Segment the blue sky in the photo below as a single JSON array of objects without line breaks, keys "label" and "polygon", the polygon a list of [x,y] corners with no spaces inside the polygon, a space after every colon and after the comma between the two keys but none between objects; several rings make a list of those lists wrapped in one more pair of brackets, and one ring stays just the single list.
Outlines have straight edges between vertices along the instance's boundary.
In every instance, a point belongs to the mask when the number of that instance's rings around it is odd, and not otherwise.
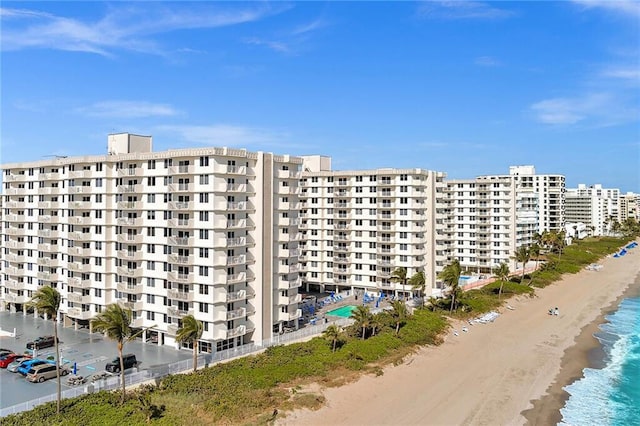
[{"label": "blue sky", "polygon": [[491,2],[183,2],[1,2],[1,162],[34,161],[49,155],[106,154],[107,133],[128,132],[154,136],[154,151],[185,147],[230,146],[294,155],[321,154],[332,156],[334,169],[360,169],[384,167],[418,167],[446,172],[450,178],[468,178],[484,174],[508,173],[508,165],[534,164],[539,173],[565,173],[569,186],[598,183],[640,193],[640,3],[635,1]]}]

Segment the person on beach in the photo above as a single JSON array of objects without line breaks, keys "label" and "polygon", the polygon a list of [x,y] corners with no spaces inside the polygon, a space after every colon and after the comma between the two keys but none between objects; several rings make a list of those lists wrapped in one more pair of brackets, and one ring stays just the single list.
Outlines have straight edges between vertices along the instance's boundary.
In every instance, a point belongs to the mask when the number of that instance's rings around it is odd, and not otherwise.
[{"label": "person on beach", "polygon": [[558,317],[559,313],[558,307],[555,307],[554,314],[556,317],[557,315]]}]

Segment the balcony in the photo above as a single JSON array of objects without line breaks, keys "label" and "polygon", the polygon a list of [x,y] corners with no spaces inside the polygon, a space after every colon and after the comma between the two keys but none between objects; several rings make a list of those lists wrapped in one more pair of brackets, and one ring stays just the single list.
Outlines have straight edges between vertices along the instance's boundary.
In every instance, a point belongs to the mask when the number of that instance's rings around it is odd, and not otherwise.
[{"label": "balcony", "polygon": [[19,174],[15,174],[9,175],[3,177],[6,181],[11,182],[26,181],[27,179],[27,175],[23,173]]},{"label": "balcony", "polygon": [[349,263],[350,261],[349,257],[344,256],[341,256],[337,257],[333,257],[333,262],[336,263]]},{"label": "balcony", "polygon": [[227,294],[225,301],[227,303],[244,300],[247,299],[247,294],[246,290],[241,290],[236,292]]},{"label": "balcony", "polygon": [[87,216],[73,216],[68,218],[69,224],[78,225],[91,225],[92,223],[92,218]]},{"label": "balcony", "polygon": [[247,330],[246,326],[242,325],[227,331],[226,334],[226,338],[228,339],[238,337],[243,335],[246,334]]},{"label": "balcony", "polygon": [[18,290],[24,289],[25,283],[22,283],[16,280],[10,279],[4,281],[4,286],[9,289],[13,289]]},{"label": "balcony", "polygon": [[240,256],[227,257],[226,264],[227,266],[240,265],[245,264],[246,262],[246,256],[244,255],[238,255]]},{"label": "balcony", "polygon": [[194,226],[194,221],[189,219],[170,219],[169,222],[170,227],[175,228],[193,228]]},{"label": "balcony", "polygon": [[184,201],[180,202],[170,202],[169,205],[169,209],[172,210],[193,210],[193,202],[187,201]]},{"label": "balcony", "polygon": [[78,319],[88,319],[92,318],[93,314],[88,310],[84,310],[84,312],[81,308],[77,308],[73,307],[75,308],[69,308],[67,314],[67,316]]},{"label": "balcony", "polygon": [[67,269],[70,271],[82,273],[86,273],[91,271],[91,265],[87,263],[73,262],[69,262],[67,265]]},{"label": "balcony", "polygon": [[195,243],[193,237],[169,237],[169,244],[175,246],[191,246]]},{"label": "balcony", "polygon": [[[6,221],[11,222],[15,222],[19,221],[22,222],[24,217],[23,215],[11,214],[9,214],[4,216]],[[20,216],[20,220],[19,218]]]},{"label": "balcony", "polygon": [[167,314],[172,317],[177,318],[181,318],[188,315],[193,315],[193,310],[189,309],[189,310],[178,309],[177,307],[168,307],[167,310]]},{"label": "balcony", "polygon": [[29,302],[30,298],[25,294],[20,296],[16,294],[10,293],[6,293],[5,295],[4,293],[4,298],[7,302],[24,304]]},{"label": "balcony", "polygon": [[129,285],[128,283],[124,282],[119,282],[121,283],[117,283],[117,290],[121,292],[133,294],[142,294],[143,290],[143,286],[141,285],[134,285],[136,284]]},{"label": "balcony", "polygon": [[276,177],[280,179],[299,179],[301,176],[301,172],[293,170],[277,170],[276,173]]},{"label": "balcony", "polygon": [[226,316],[226,320],[229,321],[238,319],[246,316],[247,312],[246,308],[238,308],[238,309],[231,311],[227,312]]},{"label": "balcony", "polygon": [[189,302],[193,301],[193,292],[182,291],[176,290],[168,290],[167,294],[168,298],[181,301]]},{"label": "balcony", "polygon": [[191,165],[180,165],[176,166],[173,166],[169,167],[169,173],[172,175],[178,175],[191,174],[195,173],[195,167]]},{"label": "balcony", "polygon": [[134,176],[143,176],[144,172],[145,171],[141,168],[135,167],[128,167],[124,168],[121,168],[117,170],[117,174],[119,177]]},{"label": "balcony", "polygon": [[192,283],[193,281],[193,277],[191,274],[187,273],[169,272],[168,275],[170,280],[180,283]]},{"label": "balcony", "polygon": [[142,268],[131,268],[124,266],[118,266],[117,271],[118,275],[122,276],[135,278],[136,277],[140,277],[144,274]]},{"label": "balcony", "polygon": [[246,244],[246,237],[237,237],[235,238],[227,238],[226,241],[226,246],[229,247],[238,247],[245,246]]},{"label": "balcony", "polygon": [[87,178],[88,179],[93,177],[93,174],[91,170],[80,170],[78,171],[69,171],[69,177],[73,179]]},{"label": "balcony", "polygon": [[90,248],[84,248],[80,246],[76,247],[69,247],[67,252],[71,255],[76,256],[81,256],[85,257],[92,256],[92,249]]},{"label": "balcony", "polygon": [[68,293],[67,296],[68,301],[75,303],[86,304],[88,304],[92,302],[92,297],[89,295],[84,295],[77,293]]},{"label": "balcony", "polygon": [[[70,209],[79,210],[91,210],[94,206],[91,202],[87,201],[74,201],[69,203],[69,207]],[[51,208],[56,208],[52,206]]]},{"label": "balcony", "polygon": [[[5,242],[5,246],[10,249],[25,249],[27,244],[23,241],[10,240]],[[46,244],[47,248],[50,248],[50,244]],[[43,251],[50,251],[48,250],[40,250]],[[37,246],[40,247],[40,245]]]},{"label": "balcony", "polygon": [[194,184],[190,183],[177,183],[175,184],[169,184],[168,187],[168,191],[172,193],[187,192],[189,193],[194,192],[195,189]]},{"label": "balcony", "polygon": [[288,272],[291,273],[299,272],[300,268],[300,264],[298,263],[294,263],[296,264],[290,264],[288,267]]},{"label": "balcony", "polygon": [[6,257],[6,258],[9,262],[16,263],[23,263],[26,261],[26,257],[25,255],[9,254]]},{"label": "balcony", "polygon": [[68,286],[76,288],[85,289],[91,288],[91,284],[92,284],[91,280],[80,280],[82,279],[75,277],[73,277],[68,279]]},{"label": "balcony", "polygon": [[56,273],[46,272],[38,272],[37,274],[37,278],[41,280],[49,281],[54,282],[60,281],[60,275]]},{"label": "balcony", "polygon": [[230,183],[229,182],[226,186],[226,192],[235,193],[245,193],[247,188],[246,184]]},{"label": "balcony", "polygon": [[132,184],[130,185],[118,185],[117,188],[117,192],[120,193],[139,193],[141,190],[142,186],[138,184]]},{"label": "balcony", "polygon": [[139,311],[143,309],[144,303],[142,300],[135,301],[130,301],[127,299],[120,299],[123,307],[132,311]]},{"label": "balcony", "polygon": [[76,241],[84,241],[88,242],[93,241],[95,238],[94,234],[75,231],[69,233],[69,239]]},{"label": "balcony", "polygon": [[298,309],[291,313],[286,312],[284,313],[280,312],[278,316],[281,321],[292,321],[297,319],[301,317],[302,315],[302,309]]},{"label": "balcony", "polygon": [[141,218],[126,217],[122,217],[117,219],[117,224],[121,226],[130,227],[139,227],[143,226],[143,219]]},{"label": "balcony", "polygon": [[57,267],[61,266],[61,260],[57,258],[45,257],[38,257],[37,260],[37,264],[39,265],[51,267]]},{"label": "balcony", "polygon": [[231,211],[241,211],[246,210],[246,202],[228,202],[226,205],[226,210]]},{"label": "balcony", "polygon": [[5,228],[4,233],[8,235],[20,235],[24,234],[25,229],[24,228],[10,227],[9,228]]},{"label": "balcony", "polygon": [[15,276],[19,275],[20,271],[24,271],[24,269],[13,266],[10,266],[5,268],[5,271],[8,275]]},{"label": "balcony", "polygon": [[246,273],[242,272],[240,273],[231,275],[227,275],[226,280],[226,284],[233,284],[243,282],[248,280],[247,275]]},{"label": "balcony", "polygon": [[122,201],[117,203],[117,208],[121,210],[137,210],[141,209],[142,205],[142,203],[138,201]]},{"label": "balcony", "polygon": [[37,247],[38,251],[44,252],[48,252],[57,251],[57,245],[56,245],[54,250],[52,250],[52,245],[47,243],[43,243],[45,244],[38,244]]},{"label": "balcony", "polygon": [[38,236],[44,238],[52,238],[56,239],[61,238],[62,234],[62,232],[58,230],[48,229],[39,229],[37,233]]},{"label": "balcony", "polygon": [[40,174],[39,177],[42,180],[58,180],[62,178],[63,177],[62,173],[56,172],[50,172],[48,173]]},{"label": "balcony", "polygon": [[118,242],[125,244],[141,244],[143,241],[143,235],[139,234],[118,234],[117,239]]},{"label": "balcony", "polygon": [[[93,193],[96,189],[89,186],[72,186],[68,187],[68,193],[71,194],[89,194]],[[51,193],[56,193],[59,191],[53,192],[54,189],[58,189],[59,188],[52,187],[51,189]]]},{"label": "balcony", "polygon": [[193,256],[189,255],[170,254],[172,255],[169,255],[169,262],[173,264],[184,265],[189,265],[193,264]]}]

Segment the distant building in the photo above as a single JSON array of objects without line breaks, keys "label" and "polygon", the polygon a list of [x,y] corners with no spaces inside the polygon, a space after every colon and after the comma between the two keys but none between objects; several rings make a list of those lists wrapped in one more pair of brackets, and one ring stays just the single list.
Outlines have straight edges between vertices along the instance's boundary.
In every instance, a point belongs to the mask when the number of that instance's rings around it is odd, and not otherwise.
[{"label": "distant building", "polygon": [[620,195],[619,200],[619,207],[618,222],[622,223],[629,218],[640,220],[640,195],[632,192],[628,192],[628,193]]},{"label": "distant building", "polygon": [[565,197],[565,216],[568,223],[576,224],[580,223],[584,224],[589,235],[596,236],[609,235],[613,221],[617,219],[619,214],[619,189],[607,189],[598,184],[590,186],[579,184],[577,188],[568,188]]}]

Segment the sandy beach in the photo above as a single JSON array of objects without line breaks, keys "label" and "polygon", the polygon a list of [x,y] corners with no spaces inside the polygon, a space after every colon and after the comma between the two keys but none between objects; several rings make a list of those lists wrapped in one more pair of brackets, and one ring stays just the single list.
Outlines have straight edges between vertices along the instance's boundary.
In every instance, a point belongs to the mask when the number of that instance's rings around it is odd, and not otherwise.
[{"label": "sandy beach", "polygon": [[[458,328],[458,337],[450,331],[441,347],[423,349],[399,366],[388,366],[381,377],[365,376],[356,382],[337,388],[325,389],[326,405],[318,411],[300,410],[281,414],[277,425],[491,425],[554,424],[560,419],[558,411],[563,401],[562,386],[577,377],[589,360],[590,351],[597,350],[597,342],[592,336],[605,314],[629,288],[640,288],[640,249],[634,249],[622,258],[606,258],[599,262],[605,267],[597,272],[584,270],[536,292],[536,298],[520,297],[508,301],[514,310],[502,309],[495,323],[470,325],[467,333]],[[548,316],[548,308],[558,306],[560,316]]]}]

